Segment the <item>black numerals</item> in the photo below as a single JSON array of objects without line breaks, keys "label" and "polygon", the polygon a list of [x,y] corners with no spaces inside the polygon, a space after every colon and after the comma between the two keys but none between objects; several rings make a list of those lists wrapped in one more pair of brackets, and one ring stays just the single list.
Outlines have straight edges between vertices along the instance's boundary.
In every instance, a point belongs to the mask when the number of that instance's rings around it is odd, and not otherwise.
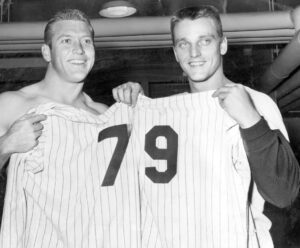
[{"label": "black numerals", "polygon": [[100,142],[105,139],[115,137],[119,138],[118,139],[117,143],[110,162],[106,173],[102,183],[102,186],[112,186],[114,183],[117,175],[128,144],[129,137],[126,124],[121,124],[123,125],[112,126],[105,129],[100,132],[98,136],[98,142]]},{"label": "black numerals", "polygon": [[[177,171],[177,164],[178,142],[178,136],[176,132],[169,126],[155,126],[146,134],[145,141],[145,151],[149,154],[152,159],[157,160],[167,160],[167,170],[163,172],[159,172],[155,167],[147,167],[145,170],[145,174],[155,183],[166,183],[170,182],[172,178],[176,175]],[[161,136],[165,137],[167,142],[167,148],[158,148],[156,145],[156,139]]]},{"label": "black numerals", "polygon": [[[147,167],[145,170],[145,174],[155,183],[169,183],[176,174],[177,172],[177,164],[178,142],[178,136],[176,132],[169,126],[155,126],[145,135],[145,150],[153,160],[167,160],[167,169],[163,172],[158,171],[156,167]],[[105,129],[100,132],[98,136],[98,143],[108,138],[116,137],[118,140],[111,159],[107,170],[102,183],[102,187],[114,185],[115,181],[125,154],[129,139],[129,137],[126,124],[121,124],[123,125],[112,126]],[[164,137],[166,140],[166,148],[160,148],[156,146],[156,141],[158,137]]]}]

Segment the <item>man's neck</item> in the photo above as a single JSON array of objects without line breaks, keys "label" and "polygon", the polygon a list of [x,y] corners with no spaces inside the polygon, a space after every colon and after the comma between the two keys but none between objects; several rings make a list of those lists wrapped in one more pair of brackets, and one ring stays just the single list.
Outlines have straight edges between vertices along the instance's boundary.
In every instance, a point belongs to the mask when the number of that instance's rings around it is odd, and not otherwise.
[{"label": "man's neck", "polygon": [[204,81],[198,82],[194,82],[196,81],[189,80],[190,89],[191,93],[201,92],[213,90],[216,90],[221,87],[225,85],[228,81],[228,80],[223,73],[221,74],[216,74],[214,75],[210,78]]},{"label": "man's neck", "polygon": [[69,105],[76,106],[82,102],[83,102],[85,98],[84,99],[83,91],[82,91],[84,83],[82,82],[75,83],[65,82],[64,81],[53,78],[52,77],[50,82],[49,78],[45,77],[40,83],[40,88],[43,93],[43,95],[52,100],[60,103]]}]

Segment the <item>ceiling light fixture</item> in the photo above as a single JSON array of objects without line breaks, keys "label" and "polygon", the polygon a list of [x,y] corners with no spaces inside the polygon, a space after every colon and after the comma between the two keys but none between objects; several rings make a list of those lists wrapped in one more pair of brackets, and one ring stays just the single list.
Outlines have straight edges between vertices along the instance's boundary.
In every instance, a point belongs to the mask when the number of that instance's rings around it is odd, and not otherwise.
[{"label": "ceiling light fixture", "polygon": [[135,9],[134,5],[127,1],[119,0],[121,1],[116,0],[118,1],[110,1],[104,4],[99,12],[100,15],[104,17],[111,18],[117,18],[126,17],[132,15],[136,12],[136,7]]}]

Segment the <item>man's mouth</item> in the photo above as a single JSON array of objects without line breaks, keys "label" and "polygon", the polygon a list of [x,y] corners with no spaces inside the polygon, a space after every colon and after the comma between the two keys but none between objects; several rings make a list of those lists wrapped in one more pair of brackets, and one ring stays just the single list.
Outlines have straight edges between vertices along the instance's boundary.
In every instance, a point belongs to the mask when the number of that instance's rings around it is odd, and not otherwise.
[{"label": "man's mouth", "polygon": [[82,65],[86,63],[86,60],[76,59],[72,59],[74,60],[70,60],[70,63],[76,65]]},{"label": "man's mouth", "polygon": [[189,65],[192,67],[196,67],[203,66],[205,63],[205,61],[196,61],[192,62],[189,62]]}]

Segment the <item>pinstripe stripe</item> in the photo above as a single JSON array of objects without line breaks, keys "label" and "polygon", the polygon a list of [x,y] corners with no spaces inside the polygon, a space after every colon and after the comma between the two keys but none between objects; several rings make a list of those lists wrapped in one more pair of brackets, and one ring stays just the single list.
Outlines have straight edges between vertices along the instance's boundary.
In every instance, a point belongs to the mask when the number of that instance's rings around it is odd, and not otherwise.
[{"label": "pinstripe stripe", "polygon": [[[94,178],[92,170],[90,166],[87,171],[89,172],[89,178],[91,178],[91,181],[92,183],[87,190],[86,194],[91,197],[90,202],[91,207],[88,209],[92,211],[89,213],[89,217],[91,220],[91,230],[92,233],[90,235],[89,233],[88,244],[87,246],[90,247],[90,243],[97,246],[98,248],[98,242],[96,233],[97,227],[95,221],[95,219],[91,217],[94,216],[95,216],[95,211],[96,211],[100,211],[98,209],[96,210],[95,207],[95,202],[96,200],[94,187],[91,187],[91,185],[95,185],[96,181]],[[91,128],[90,126],[88,130],[85,134],[90,136],[86,139],[88,140],[90,140],[93,138],[93,134]],[[91,161],[93,158],[94,154],[96,154],[97,150],[95,149],[96,147],[95,148],[90,150],[89,159],[89,161]],[[88,192],[92,192],[92,194],[88,194]],[[86,162],[85,164],[87,164],[91,162]],[[94,239],[94,244],[93,242]]]},{"label": "pinstripe stripe", "polygon": [[[74,197],[71,197],[73,194],[75,187],[74,188],[74,183],[71,182],[75,180],[69,180],[69,182],[65,185],[69,185],[68,186],[64,191],[66,195],[66,200],[67,204],[66,213],[65,213],[67,217],[64,221],[65,223],[66,224],[61,227],[65,230],[66,234],[66,238],[68,241],[72,237],[72,233],[70,233],[71,230],[67,227],[70,225],[70,221],[72,217],[73,201],[75,200]],[[74,165],[74,161],[77,161],[77,157],[78,151],[75,150],[79,148],[74,146],[72,150],[70,145],[67,151],[70,155],[69,160],[68,158],[67,162]],[[67,178],[73,178],[73,173],[71,173],[77,170],[73,170],[73,168],[69,166],[66,166],[66,174],[65,174]],[[71,133],[75,133],[75,125],[71,122],[67,122],[67,129],[71,131]],[[69,138],[68,136],[68,140],[71,144],[74,143],[75,136],[70,136]]]},{"label": "pinstripe stripe", "polygon": [[[104,247],[105,228],[104,221],[104,215],[103,204],[100,203],[105,202],[103,199],[104,199],[104,195],[100,194],[99,193],[99,198],[96,198],[95,205],[99,206],[100,209],[97,209],[97,211],[95,211],[95,219],[96,219],[100,222],[101,226],[101,228],[98,228],[98,234],[100,238],[100,243],[101,247]],[[103,152],[104,146],[102,146],[101,148],[100,146],[101,151],[95,153],[97,164],[100,164],[101,158],[100,160],[101,155],[103,158],[105,155],[104,150]],[[101,167],[96,167],[97,174],[97,178],[101,178],[102,173],[101,172],[101,168],[103,171],[103,168]]]}]

